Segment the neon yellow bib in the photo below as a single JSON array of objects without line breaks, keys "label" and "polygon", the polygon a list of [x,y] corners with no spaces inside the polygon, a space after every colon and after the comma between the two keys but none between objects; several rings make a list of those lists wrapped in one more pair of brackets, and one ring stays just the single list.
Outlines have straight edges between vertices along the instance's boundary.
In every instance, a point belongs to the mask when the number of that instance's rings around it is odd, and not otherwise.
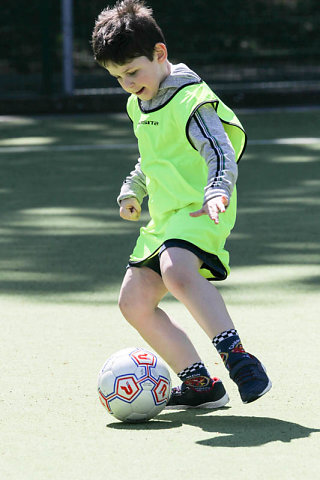
[{"label": "neon yellow bib", "polygon": [[[148,207],[151,219],[147,226],[142,228],[135,248],[130,258],[130,262],[138,262],[155,254],[164,241],[173,238],[189,241],[205,251],[217,255],[229,273],[229,254],[224,248],[225,241],[234,225],[236,214],[236,190],[233,192],[228,209],[220,217],[219,224],[215,225],[208,216],[193,218],[189,216],[190,212],[200,209],[203,203],[204,189],[207,183],[208,169],[205,161],[187,139],[188,124],[194,111],[205,103],[212,103],[236,152],[236,159],[239,160],[245,148],[246,136],[240,122],[232,111],[225,105],[219,99],[204,82],[183,86],[163,107],[146,112],[143,111],[136,96],[129,97],[127,107],[128,113],[133,122],[134,130],[138,142],[141,159],[141,168],[146,177],[146,185],[149,197]],[[208,277],[213,275],[202,268],[201,274]]]}]

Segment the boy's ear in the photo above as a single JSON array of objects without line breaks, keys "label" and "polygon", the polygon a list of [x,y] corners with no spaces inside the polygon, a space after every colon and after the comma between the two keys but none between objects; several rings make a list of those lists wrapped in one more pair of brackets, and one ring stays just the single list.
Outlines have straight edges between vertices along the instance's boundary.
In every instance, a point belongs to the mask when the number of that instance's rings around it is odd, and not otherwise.
[{"label": "boy's ear", "polygon": [[157,61],[158,63],[162,63],[166,61],[168,56],[168,54],[166,46],[164,43],[158,43],[155,45],[154,52],[154,57]]}]

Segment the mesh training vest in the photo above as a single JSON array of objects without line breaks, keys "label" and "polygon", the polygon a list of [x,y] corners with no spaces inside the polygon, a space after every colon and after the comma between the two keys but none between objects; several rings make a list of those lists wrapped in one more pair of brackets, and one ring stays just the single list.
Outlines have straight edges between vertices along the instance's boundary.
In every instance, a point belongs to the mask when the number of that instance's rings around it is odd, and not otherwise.
[{"label": "mesh training vest", "polygon": [[[208,169],[205,161],[187,138],[188,126],[192,115],[201,105],[209,103],[213,105],[234,148],[237,162],[239,161],[245,148],[246,136],[241,124],[235,115],[212,91],[204,82],[182,86],[170,100],[160,107],[149,111],[144,112],[138,99],[134,94],[129,97],[127,107],[128,114],[132,121],[139,148],[141,159],[141,168],[146,177],[146,183],[149,199],[148,206],[151,219],[147,226],[140,229],[140,235],[129,261],[137,263],[156,254],[163,242],[170,239],[181,239],[192,243],[207,252],[217,255],[229,274],[229,254],[224,248],[226,239],[234,225],[236,216],[236,188],[231,196],[230,203],[225,213],[220,214],[218,226],[206,215],[195,218],[189,216],[190,212],[200,209],[203,203],[204,189],[207,183]],[[213,277],[209,271],[201,268],[200,273],[205,277]]]}]

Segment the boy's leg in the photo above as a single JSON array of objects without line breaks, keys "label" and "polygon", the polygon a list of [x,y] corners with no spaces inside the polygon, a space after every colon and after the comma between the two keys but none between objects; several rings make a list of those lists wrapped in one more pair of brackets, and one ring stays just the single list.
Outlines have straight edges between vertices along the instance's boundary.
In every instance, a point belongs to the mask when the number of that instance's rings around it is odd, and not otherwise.
[{"label": "boy's leg", "polygon": [[[119,300],[120,309],[129,323],[138,330],[141,335],[155,351],[159,353],[181,379],[193,386],[186,392],[176,392],[180,402],[179,407],[183,405],[187,407],[196,406],[217,408],[226,404],[229,399],[221,381],[217,378],[211,379],[209,374],[190,340],[183,330],[171,320],[165,312],[157,306],[167,291],[161,276],[149,268],[145,267],[138,268],[132,267],[127,270],[121,289]],[[177,403],[173,406],[171,401],[171,408],[177,407]]]},{"label": "boy's leg", "polygon": [[195,254],[188,250],[177,247],[170,247],[161,253],[160,262],[161,270],[164,283],[169,291],[180,301],[184,304],[208,336],[212,339],[223,331],[235,328],[224,302],[219,292],[214,286],[198,273],[200,267],[202,262]]},{"label": "boy's leg", "polygon": [[158,307],[159,302],[167,292],[167,290],[160,276],[150,268],[144,267],[139,268],[133,267],[128,269],[125,275],[121,289],[119,299],[119,306],[122,313],[126,319],[132,326],[138,330],[140,334],[146,341],[170,366],[177,373],[189,365],[201,361],[199,356],[187,335],[180,327],[173,322],[163,310]]},{"label": "boy's leg", "polygon": [[225,306],[224,302],[217,289],[198,273],[201,261],[195,254],[185,249],[177,247],[170,247],[161,254],[160,263],[163,280],[168,290],[180,301],[184,304],[213,342],[229,371],[231,377],[238,386],[241,397],[244,403],[252,402],[268,391],[271,387],[271,383],[266,374],[264,369],[259,360],[244,350],[240,339]]}]

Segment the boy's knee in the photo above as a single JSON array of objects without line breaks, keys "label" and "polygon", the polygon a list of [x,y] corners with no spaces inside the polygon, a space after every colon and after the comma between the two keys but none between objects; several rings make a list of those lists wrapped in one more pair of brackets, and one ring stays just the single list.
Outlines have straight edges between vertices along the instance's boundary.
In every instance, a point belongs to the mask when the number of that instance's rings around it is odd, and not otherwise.
[{"label": "boy's knee", "polygon": [[118,305],[120,310],[122,314],[128,322],[134,326],[139,323],[144,321],[144,319],[150,317],[150,314],[155,307],[148,299],[147,295],[144,295],[142,291],[139,295],[138,295],[126,290],[121,292],[118,301]]},{"label": "boy's knee", "polygon": [[138,329],[144,325],[149,321],[160,301],[167,291],[160,276],[158,274],[147,268],[143,269],[133,268],[128,270],[126,276],[122,285],[118,301],[119,309],[128,322],[136,328]]},{"label": "boy's knee", "polygon": [[134,315],[141,307],[141,304],[140,299],[135,298],[130,292],[122,291],[121,291],[119,296],[118,303],[119,308],[124,317],[129,321]]},{"label": "boy's knee", "polygon": [[127,307],[128,309],[128,303],[125,295],[121,292],[118,299],[118,306],[122,314],[126,317]]}]

